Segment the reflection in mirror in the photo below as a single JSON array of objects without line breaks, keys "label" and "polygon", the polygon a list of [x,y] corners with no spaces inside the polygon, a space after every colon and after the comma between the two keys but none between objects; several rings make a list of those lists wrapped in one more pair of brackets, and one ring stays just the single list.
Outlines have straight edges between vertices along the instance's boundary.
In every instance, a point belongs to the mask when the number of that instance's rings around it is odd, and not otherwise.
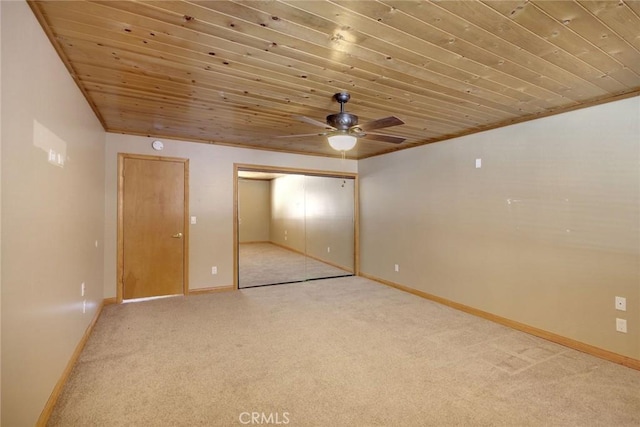
[{"label": "reflection in mirror", "polygon": [[238,171],[238,288],[243,288],[284,283],[301,282],[314,279],[354,275],[354,194],[355,190],[354,179],[281,173],[275,174]]}]

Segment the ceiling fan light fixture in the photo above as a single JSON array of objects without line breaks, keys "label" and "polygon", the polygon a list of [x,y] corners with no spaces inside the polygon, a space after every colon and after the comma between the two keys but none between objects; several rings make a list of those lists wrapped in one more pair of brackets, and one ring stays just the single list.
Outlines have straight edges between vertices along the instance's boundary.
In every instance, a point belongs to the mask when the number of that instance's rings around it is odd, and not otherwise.
[{"label": "ceiling fan light fixture", "polygon": [[357,142],[357,138],[355,136],[347,134],[338,134],[336,135],[332,135],[328,137],[328,141],[330,146],[334,149],[338,151],[348,151],[354,148]]}]

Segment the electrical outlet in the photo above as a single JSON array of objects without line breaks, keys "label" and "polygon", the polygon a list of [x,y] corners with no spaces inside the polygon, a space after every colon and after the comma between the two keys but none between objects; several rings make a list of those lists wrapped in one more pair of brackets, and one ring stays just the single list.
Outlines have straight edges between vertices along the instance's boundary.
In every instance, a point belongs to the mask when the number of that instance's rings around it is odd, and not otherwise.
[{"label": "electrical outlet", "polygon": [[394,266],[394,270],[395,272],[399,272],[399,264],[395,264]]},{"label": "electrical outlet", "polygon": [[331,252],[331,248],[329,247],[327,247],[327,253],[330,253]]},{"label": "electrical outlet", "polygon": [[212,266],[211,270],[211,274],[214,275],[216,275],[218,271],[217,270],[217,266]]},{"label": "electrical outlet", "polygon": [[615,306],[616,310],[622,311],[626,311],[626,298],[624,297],[615,296]]},{"label": "electrical outlet", "polygon": [[616,318],[616,331],[624,333],[627,333],[627,323],[626,319]]},{"label": "electrical outlet", "polygon": [[83,281],[81,284],[81,296],[84,297],[85,293],[85,284]]}]

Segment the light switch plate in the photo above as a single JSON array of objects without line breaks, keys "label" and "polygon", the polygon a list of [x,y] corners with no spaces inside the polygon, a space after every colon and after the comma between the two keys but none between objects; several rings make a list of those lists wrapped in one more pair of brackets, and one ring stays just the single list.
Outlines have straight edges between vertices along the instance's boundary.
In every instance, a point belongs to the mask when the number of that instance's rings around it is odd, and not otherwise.
[{"label": "light switch plate", "polygon": [[626,311],[626,298],[617,296],[615,298],[615,306],[616,310],[622,311]]}]

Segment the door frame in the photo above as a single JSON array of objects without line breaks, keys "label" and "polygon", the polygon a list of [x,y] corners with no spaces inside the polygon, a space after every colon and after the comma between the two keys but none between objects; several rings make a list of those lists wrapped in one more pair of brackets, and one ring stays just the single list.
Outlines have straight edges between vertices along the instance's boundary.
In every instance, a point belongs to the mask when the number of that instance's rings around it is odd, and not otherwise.
[{"label": "door frame", "polygon": [[124,231],[123,227],[124,215],[124,167],[125,159],[132,159],[176,162],[184,164],[184,220],[183,259],[183,295],[188,295],[189,286],[188,282],[189,274],[189,184],[189,159],[184,158],[146,155],[123,153],[118,153],[118,172],[117,195],[117,276],[116,280],[117,284],[116,291],[117,289],[116,302],[119,304],[123,302],[123,298],[124,282],[123,278],[124,270]]},{"label": "door frame", "polygon": [[238,263],[239,252],[238,229],[239,231],[238,216],[238,171],[246,171],[292,174],[327,177],[354,179],[354,276],[360,276],[360,256],[359,233],[359,180],[358,173],[305,169],[260,165],[250,164],[234,163],[233,180],[233,269],[233,290],[239,290],[239,261]]}]

